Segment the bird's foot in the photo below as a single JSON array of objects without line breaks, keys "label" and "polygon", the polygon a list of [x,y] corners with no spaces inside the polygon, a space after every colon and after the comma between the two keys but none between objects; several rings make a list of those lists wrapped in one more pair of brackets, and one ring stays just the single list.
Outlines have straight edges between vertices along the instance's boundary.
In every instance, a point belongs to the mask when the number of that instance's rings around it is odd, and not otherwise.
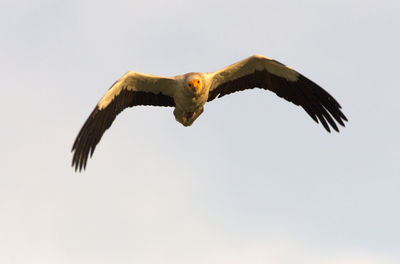
[{"label": "bird's foot", "polygon": [[184,112],[184,118],[189,119],[193,118],[196,114],[196,112]]},{"label": "bird's foot", "polygon": [[197,117],[197,116],[196,112],[184,112],[182,118],[182,122],[183,120],[182,124],[185,126],[190,126],[194,121]]}]

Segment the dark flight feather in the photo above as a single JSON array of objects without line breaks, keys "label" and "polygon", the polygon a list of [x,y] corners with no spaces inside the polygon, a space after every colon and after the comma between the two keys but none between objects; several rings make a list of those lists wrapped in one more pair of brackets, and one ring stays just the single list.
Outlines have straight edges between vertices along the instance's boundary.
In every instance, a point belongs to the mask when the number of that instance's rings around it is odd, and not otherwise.
[{"label": "dark flight feather", "polygon": [[122,89],[120,93],[114,98],[108,106],[100,110],[97,105],[84,124],[75,140],[72,149],[73,153],[72,166],[77,170],[85,169],[89,155],[91,157],[97,145],[105,131],[109,128],[119,113],[128,107],[143,105],[164,106],[169,106],[174,107],[175,103],[173,98],[162,94],[154,94],[150,92],[137,91],[133,91],[125,89]]},{"label": "dark flight feather", "polygon": [[320,122],[329,133],[331,126],[335,131],[339,131],[338,127],[335,121],[342,126],[345,126],[343,121],[347,121],[347,119],[341,110],[341,107],[337,101],[326,91],[318,85],[300,74],[297,80],[293,82],[286,79],[270,73],[266,70],[257,70],[252,73],[236,79],[221,84],[209,92],[208,101],[239,91],[255,88],[260,88],[274,92],[279,96],[297,105],[301,106],[314,121],[318,123]]}]

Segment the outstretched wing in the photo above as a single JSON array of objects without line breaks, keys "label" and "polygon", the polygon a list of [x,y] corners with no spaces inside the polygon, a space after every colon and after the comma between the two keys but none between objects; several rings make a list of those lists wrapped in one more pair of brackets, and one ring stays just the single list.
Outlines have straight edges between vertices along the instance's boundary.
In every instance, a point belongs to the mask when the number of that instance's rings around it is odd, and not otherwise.
[{"label": "outstretched wing", "polygon": [[255,55],[246,59],[210,74],[209,78],[211,78],[212,82],[209,93],[208,101],[234,92],[257,87],[272,91],[281,97],[297,105],[300,105],[311,117],[317,124],[320,121],[327,131],[330,132],[330,126],[337,131],[339,131],[336,122],[343,126],[347,119],[341,110],[341,106],[329,93],[313,82],[292,69],[276,61],[260,55]]},{"label": "outstretched wing", "polygon": [[143,105],[166,106],[175,106],[173,96],[176,85],[175,78],[162,77],[144,74],[131,71],[126,74],[120,79],[112,85],[96,106],[84,124],[75,140],[72,148],[73,154],[72,165],[75,169],[80,171],[85,168],[89,154],[92,155],[97,145],[105,131],[109,128],[116,117],[121,111],[128,107]]}]

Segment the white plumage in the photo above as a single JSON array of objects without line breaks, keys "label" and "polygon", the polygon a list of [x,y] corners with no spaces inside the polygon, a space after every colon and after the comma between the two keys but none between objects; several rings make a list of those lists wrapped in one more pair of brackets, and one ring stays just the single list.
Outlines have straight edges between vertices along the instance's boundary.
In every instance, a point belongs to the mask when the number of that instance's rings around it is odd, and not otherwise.
[{"label": "white plumage", "polygon": [[333,97],[316,84],[294,70],[276,61],[260,55],[255,55],[213,73],[189,73],[173,77],[167,77],[157,76],[130,71],[117,81],[111,87],[101,99],[81,129],[75,141],[72,149],[74,153],[72,163],[76,170],[86,167],[88,156],[92,155],[105,130],[109,128],[117,115],[125,108],[140,105],[170,106],[175,107],[174,111],[175,119],[185,126],[190,126],[203,112],[205,103],[214,99],[234,92],[257,87],[275,92],[279,96],[302,107],[317,123],[321,122],[326,130],[330,132],[330,126],[338,132],[336,122],[343,126],[347,119],[341,111],[341,107]]}]

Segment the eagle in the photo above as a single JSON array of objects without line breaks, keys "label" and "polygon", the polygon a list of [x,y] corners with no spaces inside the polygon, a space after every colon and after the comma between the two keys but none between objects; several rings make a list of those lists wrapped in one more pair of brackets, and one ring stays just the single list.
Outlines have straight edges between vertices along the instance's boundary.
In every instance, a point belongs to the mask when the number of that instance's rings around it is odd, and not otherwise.
[{"label": "eagle", "polygon": [[120,112],[129,107],[144,105],[174,107],[173,113],[176,120],[184,126],[190,126],[203,113],[205,104],[210,101],[238,91],[255,88],[260,88],[271,91],[290,102],[302,107],[305,111],[316,123],[320,122],[329,133],[333,129],[339,132],[337,123],[344,127],[347,120],[346,116],[342,113],[340,104],[326,91],[318,85],[291,68],[277,61],[261,55],[254,55],[217,71],[204,73],[192,72],[172,77],[156,76],[133,71],[129,71],[113,84],[94,108],[76,137],[72,149],[73,154],[72,165],[75,169],[80,171],[86,168],[88,157],[92,155],[103,134],[110,126]]}]

